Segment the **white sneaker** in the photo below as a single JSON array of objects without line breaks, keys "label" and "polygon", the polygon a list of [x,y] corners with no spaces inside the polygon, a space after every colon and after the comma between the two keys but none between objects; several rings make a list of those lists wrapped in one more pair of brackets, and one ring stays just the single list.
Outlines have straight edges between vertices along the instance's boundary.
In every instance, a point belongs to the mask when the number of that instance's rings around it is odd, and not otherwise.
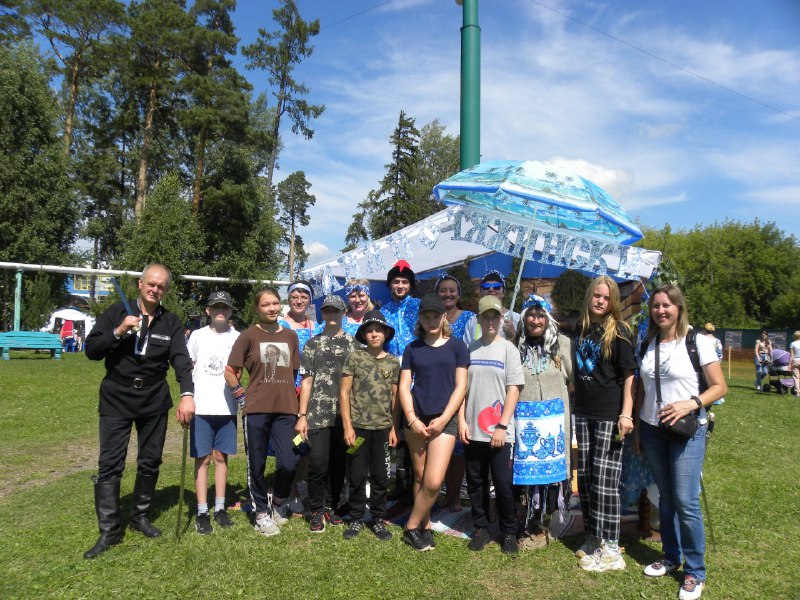
[{"label": "white sneaker", "polygon": [[259,533],[267,537],[277,535],[280,533],[280,529],[273,519],[266,513],[264,513],[259,516],[257,516],[254,527]]},{"label": "white sneaker", "polygon": [[581,568],[586,571],[603,572],[611,570],[624,570],[626,566],[623,558],[619,549],[613,550],[608,545],[604,545],[589,556],[583,557],[580,561]]},{"label": "white sneaker", "polygon": [[281,505],[277,506],[273,504],[272,507],[272,518],[278,526],[285,526],[289,521],[289,519],[293,513],[288,500],[285,500]]},{"label": "white sneaker", "polygon": [[684,577],[684,582],[679,592],[678,600],[696,600],[701,597],[704,586],[704,582],[696,579],[693,577],[688,575]]},{"label": "white sneaker", "polygon": [[645,575],[651,577],[660,577],[673,572],[681,565],[674,563],[665,557],[645,567],[644,572]]},{"label": "white sneaker", "polygon": [[591,556],[597,550],[601,547],[601,541],[593,535],[588,535],[585,541],[577,551],[576,550],[575,556],[579,558],[583,558],[587,556]]}]

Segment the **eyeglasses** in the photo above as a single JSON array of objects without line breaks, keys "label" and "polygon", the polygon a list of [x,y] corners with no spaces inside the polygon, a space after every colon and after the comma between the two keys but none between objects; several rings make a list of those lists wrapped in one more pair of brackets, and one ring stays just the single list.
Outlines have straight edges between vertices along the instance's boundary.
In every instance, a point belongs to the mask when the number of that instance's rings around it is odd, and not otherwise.
[{"label": "eyeglasses", "polygon": [[481,289],[484,290],[499,290],[504,288],[503,284],[498,282],[484,282],[486,283],[481,283]]}]

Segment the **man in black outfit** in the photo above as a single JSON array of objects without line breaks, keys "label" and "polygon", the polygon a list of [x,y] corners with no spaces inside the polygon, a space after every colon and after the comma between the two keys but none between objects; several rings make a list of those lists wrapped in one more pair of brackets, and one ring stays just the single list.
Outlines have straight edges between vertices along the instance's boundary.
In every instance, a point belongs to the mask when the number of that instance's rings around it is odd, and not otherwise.
[{"label": "man in black outfit", "polygon": [[146,516],[156,486],[165,438],[168,412],[172,405],[166,374],[171,363],[180,386],[181,400],[177,414],[178,420],[186,425],[194,413],[192,366],[185,342],[183,326],[176,314],[167,312],[160,303],[170,284],[170,271],[163,265],[154,263],[146,266],[138,282],[140,293],[129,314],[123,301],[112,305],[101,314],[85,343],[86,356],[92,360],[105,360],[106,374],[100,385],[99,412],[100,447],[97,476],[95,480],[95,503],[100,535],[94,546],[83,555],[90,560],[122,540],[124,532],[120,507],[120,487],[132,425],[136,426],[138,443],[137,472],[130,514],[130,527],[149,537],[158,537],[161,533]]}]

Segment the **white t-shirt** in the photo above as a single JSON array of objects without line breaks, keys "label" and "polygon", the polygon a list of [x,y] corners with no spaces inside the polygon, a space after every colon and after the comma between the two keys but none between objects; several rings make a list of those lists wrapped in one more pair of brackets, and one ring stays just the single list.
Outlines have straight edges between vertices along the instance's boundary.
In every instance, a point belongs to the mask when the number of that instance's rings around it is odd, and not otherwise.
[{"label": "white t-shirt", "polygon": [[193,371],[195,411],[197,415],[236,415],[237,411],[236,403],[224,379],[224,373],[232,347],[239,334],[233,327],[223,333],[217,333],[209,326],[193,331],[187,344],[190,357],[194,365]]},{"label": "white t-shirt", "polygon": [[[660,344],[660,373],[662,402],[664,406],[678,401],[690,399],[694,395],[699,395],[697,375],[694,369],[685,344],[685,338]],[[652,339],[640,364],[640,372],[644,384],[645,396],[640,415],[642,420],[654,426],[658,426],[656,402],[655,369],[655,339]],[[703,335],[696,335],[696,342],[699,360],[701,367],[718,361],[713,340]]]},{"label": "white t-shirt", "polygon": [[791,343],[790,348],[794,350],[793,357],[794,362],[800,362],[800,340],[796,340]]}]

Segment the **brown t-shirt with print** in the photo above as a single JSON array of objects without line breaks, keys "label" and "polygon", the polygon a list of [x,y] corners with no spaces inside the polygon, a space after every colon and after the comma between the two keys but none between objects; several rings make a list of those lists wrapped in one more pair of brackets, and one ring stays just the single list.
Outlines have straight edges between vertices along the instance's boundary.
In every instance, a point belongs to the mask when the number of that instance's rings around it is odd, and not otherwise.
[{"label": "brown t-shirt with print", "polygon": [[243,414],[264,413],[277,413],[296,414],[299,406],[294,384],[295,373],[300,365],[298,336],[291,330],[283,327],[276,333],[267,332],[256,326],[252,326],[240,335],[234,344],[228,359],[228,365],[235,368],[247,368],[249,380]]}]

